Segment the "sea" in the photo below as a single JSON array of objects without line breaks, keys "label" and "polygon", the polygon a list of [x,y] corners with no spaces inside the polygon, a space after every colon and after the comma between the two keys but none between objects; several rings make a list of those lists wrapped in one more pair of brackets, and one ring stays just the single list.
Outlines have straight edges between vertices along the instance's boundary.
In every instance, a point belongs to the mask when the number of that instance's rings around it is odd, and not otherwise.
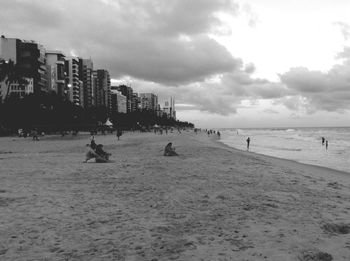
[{"label": "sea", "polygon": [[[315,165],[325,167],[350,173],[350,127],[322,127],[318,128],[270,128],[248,129],[220,129],[221,137],[220,141],[229,146],[241,150],[247,150],[247,144],[246,139],[250,136],[250,146],[249,151],[260,154],[286,159],[292,160],[297,162]],[[322,136],[328,141],[328,149],[322,142]]]}]

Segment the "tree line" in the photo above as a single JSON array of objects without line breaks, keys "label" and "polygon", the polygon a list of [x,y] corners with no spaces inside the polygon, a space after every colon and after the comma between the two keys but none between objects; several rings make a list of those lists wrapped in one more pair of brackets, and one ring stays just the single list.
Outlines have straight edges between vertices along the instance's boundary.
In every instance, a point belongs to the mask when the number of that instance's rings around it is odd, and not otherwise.
[{"label": "tree line", "polygon": [[106,130],[107,126],[105,124],[108,118],[113,124],[114,128],[119,128],[125,130],[147,130],[155,125],[171,127],[194,127],[193,123],[184,122],[169,118],[165,116],[159,116],[153,111],[139,111],[128,113],[123,113],[109,112],[108,108],[104,107],[99,107],[83,108],[74,104],[53,92],[51,93],[42,92],[37,94],[31,94],[20,97],[15,94],[11,94],[2,102],[0,102],[0,135],[7,135],[15,133],[20,129],[27,131],[35,129],[49,133],[65,131],[81,131]]}]

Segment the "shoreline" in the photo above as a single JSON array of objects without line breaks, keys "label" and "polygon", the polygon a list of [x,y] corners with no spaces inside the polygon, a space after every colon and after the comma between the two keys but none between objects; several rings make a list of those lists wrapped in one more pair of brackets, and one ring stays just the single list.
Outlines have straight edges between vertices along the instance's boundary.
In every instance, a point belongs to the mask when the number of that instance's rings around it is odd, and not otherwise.
[{"label": "shoreline", "polygon": [[[43,139],[38,142],[27,140],[0,139],[3,149],[13,153],[2,154],[0,161],[0,259],[11,260],[104,260],[147,261],[152,260],[239,260],[306,261],[321,255],[331,255],[334,260],[348,261],[350,254],[348,219],[350,211],[350,184],[348,179],[328,174],[336,172],[287,160],[237,150],[204,135],[185,132],[181,134],[158,135],[153,133],[125,133],[118,142],[115,135],[95,135],[96,142],[104,144],[105,151],[112,153],[113,162],[104,164],[82,163],[89,136],[63,139]],[[163,148],[169,142],[173,142],[180,157],[163,157]]]},{"label": "shoreline", "polygon": [[244,153],[248,153],[253,154],[260,156],[267,157],[278,160],[283,160],[292,162],[298,164],[300,164],[317,168],[319,168],[330,171],[335,172],[336,172],[340,175],[342,175],[349,176],[350,179],[350,171],[349,172],[342,170],[335,169],[330,167],[312,164],[310,163],[306,163],[291,159],[286,158],[282,158],[261,153],[248,151],[237,148],[229,145],[219,140],[217,140],[217,142],[222,144],[222,145],[226,146],[231,149]]}]

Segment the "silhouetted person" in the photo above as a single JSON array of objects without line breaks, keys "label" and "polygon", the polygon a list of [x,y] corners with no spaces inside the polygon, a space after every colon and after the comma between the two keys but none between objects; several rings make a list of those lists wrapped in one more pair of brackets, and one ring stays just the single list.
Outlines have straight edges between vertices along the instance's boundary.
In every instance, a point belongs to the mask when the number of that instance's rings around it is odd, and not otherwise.
[{"label": "silhouetted person", "polygon": [[85,163],[89,160],[94,158],[96,163],[104,163],[109,162],[109,157],[111,154],[104,151],[103,149],[103,145],[101,144],[100,144],[96,146],[95,150],[91,148],[90,149],[86,154]]},{"label": "silhouetted person", "polygon": [[38,134],[38,132],[35,128],[32,133],[32,140],[39,141]]},{"label": "silhouetted person", "polygon": [[220,139],[221,135],[221,134],[218,130],[217,134],[219,139]]},{"label": "silhouetted person", "polygon": [[325,141],[326,149],[327,151],[328,148],[328,140]]},{"label": "silhouetted person", "polygon": [[322,145],[324,145],[325,141],[325,139],[326,138],[322,137]]},{"label": "silhouetted person", "polygon": [[94,137],[93,135],[91,138],[90,146],[94,151],[96,149],[97,145],[95,142]]},{"label": "silhouetted person", "polygon": [[246,141],[247,143],[247,150],[249,150],[250,142],[250,137],[248,137]]},{"label": "silhouetted person", "polygon": [[122,131],[119,129],[117,129],[117,131],[116,135],[118,140],[120,140],[120,136],[122,135]]},{"label": "silhouetted person", "polygon": [[172,147],[172,143],[171,142],[167,144],[164,150],[164,156],[177,156],[179,155],[175,152],[175,148]]}]

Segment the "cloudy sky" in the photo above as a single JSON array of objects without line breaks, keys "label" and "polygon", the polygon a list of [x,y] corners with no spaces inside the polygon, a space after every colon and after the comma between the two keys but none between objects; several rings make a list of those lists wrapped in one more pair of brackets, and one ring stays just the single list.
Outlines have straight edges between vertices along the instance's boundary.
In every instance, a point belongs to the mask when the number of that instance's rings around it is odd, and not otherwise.
[{"label": "cloudy sky", "polygon": [[77,55],[84,58],[92,57],[95,67],[109,70],[114,83],[129,83],[136,92],[158,92],[160,100],[173,95],[176,99],[178,119],[194,122],[199,127],[284,127],[307,126],[350,126],[350,0],[241,0],[92,0],[0,0],[1,13],[0,20],[0,32],[8,37],[36,40],[48,49],[62,50],[66,55]]}]

